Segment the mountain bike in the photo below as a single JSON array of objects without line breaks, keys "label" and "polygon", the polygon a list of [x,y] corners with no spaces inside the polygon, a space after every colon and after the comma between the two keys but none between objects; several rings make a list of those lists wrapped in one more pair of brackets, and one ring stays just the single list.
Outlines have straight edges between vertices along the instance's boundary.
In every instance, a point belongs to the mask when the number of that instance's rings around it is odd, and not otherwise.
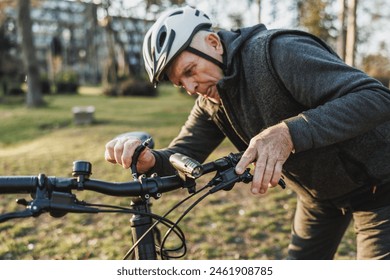
[{"label": "mountain bike", "polygon": [[[23,211],[0,214],[0,223],[13,219],[32,217],[37,217],[44,213],[48,213],[53,217],[57,218],[62,217],[68,213],[125,213],[132,214],[130,221],[133,244],[125,255],[123,259],[151,260],[160,259],[174,259],[184,257],[187,251],[185,235],[178,225],[187,214],[197,205],[208,196],[221,190],[230,191],[237,182],[249,183],[253,180],[249,167],[241,176],[235,172],[235,167],[243,153],[233,153],[202,165],[195,160],[181,154],[173,154],[169,160],[176,170],[175,174],[167,176],[160,176],[153,174],[148,177],[137,172],[136,163],[141,152],[147,147],[153,148],[153,141],[149,134],[137,132],[128,134],[138,137],[142,142],[137,148],[132,159],[131,169],[133,181],[127,182],[110,182],[91,179],[92,169],[91,163],[87,161],[77,161],[73,162],[72,178],[63,178],[41,174],[37,176],[0,176],[0,194],[31,194],[31,200],[17,199],[17,203],[26,207]],[[151,212],[151,199],[160,199],[164,193],[179,189],[184,188],[188,190],[189,195],[178,203],[162,216]],[[79,200],[74,192],[91,191],[111,196],[130,197],[132,201],[130,207],[102,204],[95,204]],[[179,217],[175,222],[166,217],[185,202],[198,195],[199,196]],[[196,180],[204,175],[215,172],[214,176],[202,189],[196,190]],[[166,246],[167,240],[172,233],[180,239],[180,244],[171,249]],[[157,225],[163,225],[168,229],[163,237]],[[280,179],[279,186],[285,187],[284,179]]]}]

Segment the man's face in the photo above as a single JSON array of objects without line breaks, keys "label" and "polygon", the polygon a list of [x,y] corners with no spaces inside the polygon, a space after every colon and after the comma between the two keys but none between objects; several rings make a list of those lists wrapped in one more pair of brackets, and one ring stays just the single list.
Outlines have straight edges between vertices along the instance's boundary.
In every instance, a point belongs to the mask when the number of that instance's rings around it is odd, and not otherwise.
[{"label": "man's face", "polygon": [[[220,67],[209,61],[188,51],[184,51],[176,58],[175,58],[170,66],[167,70],[167,75],[169,79],[175,86],[182,87],[191,95],[198,94],[203,96],[215,103],[220,103],[220,97],[217,90],[216,85],[223,76],[223,73]],[[207,54],[215,56],[212,51],[207,53]]]}]

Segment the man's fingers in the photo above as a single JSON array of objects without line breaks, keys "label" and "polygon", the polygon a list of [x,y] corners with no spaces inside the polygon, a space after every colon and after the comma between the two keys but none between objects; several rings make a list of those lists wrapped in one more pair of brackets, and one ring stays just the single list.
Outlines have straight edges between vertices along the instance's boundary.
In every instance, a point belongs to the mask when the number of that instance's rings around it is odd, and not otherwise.
[{"label": "man's fingers", "polygon": [[253,173],[252,187],[251,191],[253,194],[257,194],[262,192],[263,191],[262,187],[262,183],[264,174],[266,167],[266,162],[259,160],[261,158],[259,158],[256,163],[255,166]]},{"label": "man's fingers", "polygon": [[105,160],[111,163],[115,163],[114,164],[116,163],[115,159],[113,159],[110,155],[108,150],[106,150],[105,153]]},{"label": "man's fingers", "polygon": [[277,186],[282,175],[283,162],[281,161],[277,161],[275,167],[272,178],[270,183],[272,187],[273,187]]},{"label": "man's fingers", "polygon": [[244,153],[241,158],[239,162],[237,164],[235,168],[235,170],[237,174],[242,174],[245,170],[249,164],[250,164],[255,160],[256,152],[253,152],[251,148],[248,148]]},{"label": "man's fingers", "polygon": [[105,158],[108,162],[120,164],[125,168],[130,168],[132,156],[136,147],[141,143],[139,139],[133,138],[124,137],[122,138],[113,139],[106,144]]},{"label": "man's fingers", "polygon": [[121,165],[122,165],[122,155],[124,147],[123,143],[121,142],[123,141],[117,141],[117,142],[114,147],[114,157],[117,163]]},{"label": "man's fingers", "polygon": [[122,157],[121,159],[123,168],[127,169],[128,168],[129,168],[132,163],[132,159],[135,149],[140,145],[140,141],[138,142],[132,141],[128,141],[124,143],[124,147],[122,153]]},{"label": "man's fingers", "polygon": [[274,159],[268,158],[266,164],[262,180],[260,183],[260,188],[259,192],[262,194],[266,193],[266,192],[271,184],[272,186],[271,179],[273,178],[275,166],[275,162],[276,162]]},{"label": "man's fingers", "polygon": [[114,148],[116,141],[117,140],[112,140],[108,142],[105,147],[105,160],[112,163],[116,163],[115,157],[114,154]]}]

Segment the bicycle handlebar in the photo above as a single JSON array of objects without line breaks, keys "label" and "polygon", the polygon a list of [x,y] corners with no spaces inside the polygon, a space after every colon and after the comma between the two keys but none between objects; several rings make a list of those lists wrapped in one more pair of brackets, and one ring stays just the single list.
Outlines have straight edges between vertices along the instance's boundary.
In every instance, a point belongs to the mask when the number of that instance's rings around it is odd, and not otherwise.
[{"label": "bicycle handlebar", "polygon": [[[72,190],[81,190],[83,189],[93,191],[112,196],[136,196],[153,195],[160,193],[168,192],[182,187],[185,183],[183,176],[173,175],[161,177],[157,176],[147,177],[143,177],[136,181],[119,183],[88,179],[91,172],[91,163],[83,161],[77,161],[73,163],[73,172],[74,178],[65,178],[50,176],[46,176],[43,174],[36,176],[0,176],[0,194],[34,193],[38,188],[42,189],[45,188],[50,192],[54,191],[65,192],[69,192]],[[203,172],[197,178],[205,174],[215,171],[221,171],[235,166],[242,154],[243,153],[237,153],[218,159],[218,160],[201,165]]]},{"label": "bicycle handlebar", "polygon": [[[139,181],[125,182],[121,183],[109,182],[97,180],[85,180],[82,186],[83,189],[93,191],[104,194],[114,196],[130,196],[142,196],[148,194],[161,193],[171,191],[180,187],[184,184],[176,174],[171,176],[161,177],[155,177],[145,178]],[[76,178],[44,177],[45,182],[43,186],[40,183],[40,177],[45,175],[40,175],[38,176],[0,176],[0,194],[34,193],[40,187],[45,187],[50,191],[68,192],[72,190],[81,189]]]},{"label": "bicycle handlebar", "polygon": [[[26,211],[0,215],[0,222],[13,218],[20,218],[30,216],[37,216],[42,213],[48,211],[54,216],[59,216],[63,213],[72,212],[96,212],[94,208],[88,207],[82,202],[78,201],[71,190],[88,190],[112,196],[129,197],[140,197],[147,200],[149,197],[160,198],[162,193],[168,192],[180,188],[187,188],[190,193],[195,193],[195,180],[205,174],[216,171],[217,175],[205,186],[212,187],[208,193],[213,193],[220,190],[230,190],[238,182],[243,182],[247,183],[253,180],[248,168],[243,174],[236,174],[234,170],[243,153],[232,154],[208,163],[201,165],[196,161],[181,155],[174,155],[176,165],[174,165],[178,170],[177,174],[168,176],[160,177],[156,175],[151,177],[141,176],[136,181],[120,183],[89,179],[92,167],[90,163],[85,161],[77,161],[73,163],[73,178],[64,178],[51,176],[47,176],[43,174],[36,176],[0,176],[0,194],[13,194],[24,193],[31,194],[33,198],[31,202],[21,199],[16,202],[26,206]],[[283,188],[286,187],[282,179],[278,182]],[[59,213],[55,212],[58,209]]]},{"label": "bicycle handlebar", "polygon": [[162,193],[177,189],[186,185],[178,175],[162,177],[142,177],[137,181],[121,183],[108,182],[97,180],[91,180],[79,174],[77,178],[69,178],[47,177],[43,174],[36,176],[0,176],[0,194],[13,194],[24,193],[31,194],[33,200],[29,201],[25,199],[17,199],[17,203],[26,206],[25,210],[10,213],[0,214],[0,223],[8,220],[18,218],[35,217],[48,211],[52,217],[61,217],[68,213],[98,213],[100,209],[88,206],[84,201],[78,200],[71,190],[88,190],[113,196],[132,197],[140,197],[147,199],[152,196],[156,199],[160,197]]}]

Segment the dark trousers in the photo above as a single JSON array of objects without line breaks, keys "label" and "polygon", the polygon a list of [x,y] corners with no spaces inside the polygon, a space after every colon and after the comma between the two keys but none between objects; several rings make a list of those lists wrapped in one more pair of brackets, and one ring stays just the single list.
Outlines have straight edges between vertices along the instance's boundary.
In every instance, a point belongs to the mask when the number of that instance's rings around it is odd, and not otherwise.
[{"label": "dark trousers", "polygon": [[289,246],[289,259],[313,260],[328,259],[333,259],[339,244],[348,226],[352,220],[354,224],[354,229],[356,234],[357,254],[357,259],[390,259],[390,184],[373,187],[365,187],[342,198],[326,201],[319,201],[305,197],[298,197],[297,207],[292,227],[292,235],[291,242]]}]

